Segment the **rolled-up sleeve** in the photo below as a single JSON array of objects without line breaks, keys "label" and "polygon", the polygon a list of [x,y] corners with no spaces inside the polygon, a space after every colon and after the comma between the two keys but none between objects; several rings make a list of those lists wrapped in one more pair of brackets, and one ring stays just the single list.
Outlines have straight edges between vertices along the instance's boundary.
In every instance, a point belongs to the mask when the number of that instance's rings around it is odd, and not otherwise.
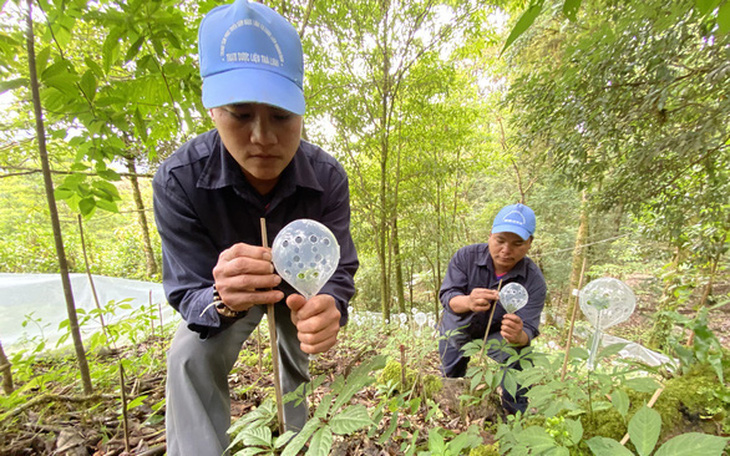
[{"label": "rolled-up sleeve", "polygon": [[350,220],[351,216],[349,194],[348,179],[342,167],[333,167],[332,172],[331,187],[326,191],[331,198],[320,220],[325,225],[330,229],[335,236],[340,247],[340,260],[337,268],[333,275],[323,287],[319,294],[328,294],[334,297],[341,316],[339,325],[343,326],[347,323],[348,317],[347,305],[355,292],[354,277],[359,265],[355,247],[350,230]]},{"label": "rolled-up sleeve", "polygon": [[452,298],[462,295],[466,295],[470,293],[469,286],[469,279],[468,268],[471,267],[465,258],[465,253],[464,249],[460,249],[453,256],[448,266],[439,294],[440,300],[445,310],[455,315],[449,304]]},{"label": "rolled-up sleeve", "polygon": [[183,190],[173,175],[160,169],[153,180],[153,201],[155,218],[162,243],[163,269],[163,285],[169,304],[178,311],[191,329],[201,333],[201,337],[206,337],[222,326],[218,312],[202,312],[213,301],[213,282],[212,271],[218,256],[218,251],[211,241]]}]

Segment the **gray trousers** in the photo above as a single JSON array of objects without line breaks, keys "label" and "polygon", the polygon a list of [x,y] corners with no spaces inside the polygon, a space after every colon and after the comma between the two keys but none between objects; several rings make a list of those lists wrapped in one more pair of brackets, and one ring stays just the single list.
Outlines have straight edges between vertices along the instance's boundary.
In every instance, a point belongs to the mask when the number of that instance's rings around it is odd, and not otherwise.
[{"label": "gray trousers", "polygon": [[[186,322],[182,322],[175,335],[167,355],[166,414],[167,454],[171,456],[185,455],[196,456],[221,456],[229,444],[227,430],[230,426],[230,395],[228,385],[228,375],[232,369],[241,349],[242,345],[259,323],[266,311],[265,306],[255,306],[249,310],[246,316],[234,322],[232,326],[210,338],[200,339],[199,334],[188,329]],[[299,347],[296,328],[291,321],[290,311],[285,304],[276,304],[275,311],[281,383],[283,394],[293,391],[302,383],[309,381],[309,357]],[[284,405],[284,419],[287,430],[300,430],[306,422],[309,409],[305,401],[295,408],[292,401]]]}]

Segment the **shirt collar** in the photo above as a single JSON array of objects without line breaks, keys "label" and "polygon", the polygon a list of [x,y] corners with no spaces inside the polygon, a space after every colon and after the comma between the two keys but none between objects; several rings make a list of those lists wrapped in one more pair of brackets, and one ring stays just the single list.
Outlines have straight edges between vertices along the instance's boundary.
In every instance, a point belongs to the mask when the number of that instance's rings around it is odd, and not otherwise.
[{"label": "shirt collar", "polygon": [[[218,189],[229,186],[236,187],[244,184],[245,177],[238,164],[223,144],[216,130],[212,143],[200,143],[195,147],[208,149],[201,151],[201,155],[210,155],[197,182],[198,188],[211,189]],[[310,188],[315,191],[323,192],[315,173],[303,150],[308,144],[301,140],[299,147],[292,160],[282,173],[281,178],[274,191],[284,197],[294,193],[296,187]]]},{"label": "shirt collar", "polygon": [[[493,261],[489,252],[488,243],[484,243],[482,252],[479,255],[479,259],[477,265],[481,267],[486,267],[491,274],[495,272]],[[527,262],[525,257],[515,264],[515,266],[502,277],[503,280],[507,278],[516,277],[526,277],[527,269]]]}]

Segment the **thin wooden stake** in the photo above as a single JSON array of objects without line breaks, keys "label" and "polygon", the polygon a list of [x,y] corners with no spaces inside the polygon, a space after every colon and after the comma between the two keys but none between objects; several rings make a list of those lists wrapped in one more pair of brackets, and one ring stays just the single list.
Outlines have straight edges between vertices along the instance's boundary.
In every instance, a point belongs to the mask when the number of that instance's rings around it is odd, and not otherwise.
[{"label": "thin wooden stake", "polygon": [[160,331],[164,336],[164,326],[162,310],[162,306],[161,302],[158,302],[158,308],[160,323]]},{"label": "thin wooden stake", "polygon": [[[284,433],[283,398],[280,380],[279,363],[279,357],[277,339],[275,317],[275,304],[267,304],[267,316],[270,339],[274,379],[274,384],[277,406],[277,413],[279,425],[279,429],[280,435]],[[262,242],[263,247],[268,247],[268,242],[265,218],[260,218]]]},{"label": "thin wooden stake", "polygon": [[406,350],[405,345],[401,344],[400,346],[401,358],[401,379],[402,387],[401,385],[402,390],[405,390],[406,386],[406,367],[405,352]]},{"label": "thin wooden stake", "polygon": [[129,433],[128,422],[127,405],[127,401],[125,389],[125,379],[123,366],[121,360],[119,362],[120,384],[121,396],[122,404],[123,432],[125,447],[125,452],[128,453],[130,452],[130,446]]},{"label": "thin wooden stake", "polygon": [[[480,361],[483,357],[486,346],[487,340],[492,322],[494,313],[496,308],[497,300],[492,303],[492,307],[490,315],[483,340],[483,346],[479,357]],[[498,286],[497,292],[501,291],[502,279],[500,279]]]},{"label": "thin wooden stake", "polygon": [[152,290],[149,290],[148,298],[148,302],[150,307],[151,316],[150,314],[151,334],[153,340],[155,336],[154,312],[154,310],[152,300]]},{"label": "thin wooden stake", "polygon": [[[566,343],[565,355],[561,373],[561,382],[564,381],[566,375],[567,369],[567,365],[569,358],[569,354],[572,342],[573,331],[579,305],[577,299],[573,306],[570,324],[569,328],[569,332]],[[579,275],[578,290],[581,290],[587,260],[587,256],[584,256],[580,276]],[[568,299],[569,304],[572,299],[572,292]]]},{"label": "thin wooden stake", "polygon": [[[656,402],[663,391],[664,390],[664,386],[660,386],[655,392],[648,403],[647,402],[647,407],[652,408],[653,406]],[[628,431],[624,436],[621,441],[620,440],[621,445],[625,445],[628,441],[630,437]]]}]

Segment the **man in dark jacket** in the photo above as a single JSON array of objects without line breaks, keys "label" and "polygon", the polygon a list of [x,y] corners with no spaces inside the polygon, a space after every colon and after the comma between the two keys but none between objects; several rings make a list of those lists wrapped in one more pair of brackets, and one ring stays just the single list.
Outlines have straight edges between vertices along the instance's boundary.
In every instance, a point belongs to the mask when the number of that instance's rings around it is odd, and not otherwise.
[{"label": "man in dark jacket", "polygon": [[[440,293],[440,299],[444,308],[440,331],[447,338],[440,340],[439,345],[443,374],[448,377],[464,377],[470,358],[463,356],[462,347],[470,341],[477,339],[482,340],[486,332],[491,308],[499,299],[498,287],[514,281],[524,286],[529,294],[528,303],[514,314],[508,313],[500,304],[495,308],[487,340],[504,340],[519,350],[527,346],[539,333],[538,328],[546,294],[546,284],[540,269],[527,255],[531,245],[536,226],[535,214],[530,208],[522,204],[505,206],[496,217],[487,243],[469,245],[458,250],[450,262]],[[526,390],[520,387],[515,398],[503,386],[502,401],[506,412],[515,413],[518,409],[524,413],[527,407]],[[504,350],[490,349],[489,356],[500,362],[505,362],[510,356]],[[520,369],[516,364],[510,367]]]},{"label": "man in dark jacket", "polygon": [[[302,48],[297,31],[280,14],[260,3],[238,0],[214,9],[200,22],[199,49],[203,103],[210,113],[216,128],[186,143],[161,165],[153,181],[155,217],[162,242],[163,283],[169,302],[183,317],[168,354],[166,418],[168,455],[222,455],[228,445],[227,429],[230,425],[230,401],[227,378],[243,344],[261,320],[267,304],[275,304],[282,389],[286,394],[308,380],[308,355],[324,352],[335,344],[340,326],[346,324],[348,302],[355,292],[353,278],[359,264],[351,236],[348,181],[344,169],[331,155],[301,139],[304,109]],[[340,245],[341,256],[336,272],[317,295],[308,300],[294,291],[274,270],[270,249],[262,245],[260,218],[265,218],[269,241],[290,221],[303,218],[318,220],[331,230]],[[307,404],[284,406],[286,430],[300,430],[307,419]]]}]

